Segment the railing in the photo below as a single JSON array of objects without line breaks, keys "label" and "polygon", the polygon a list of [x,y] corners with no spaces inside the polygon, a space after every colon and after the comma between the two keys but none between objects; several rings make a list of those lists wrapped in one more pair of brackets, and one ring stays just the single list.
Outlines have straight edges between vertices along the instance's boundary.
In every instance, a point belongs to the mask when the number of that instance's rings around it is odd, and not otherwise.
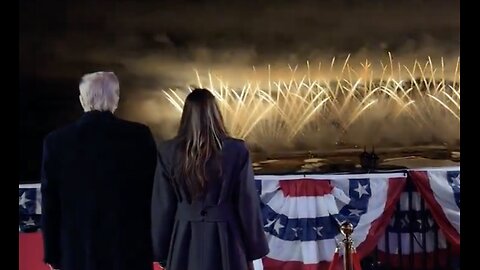
[{"label": "railing", "polygon": [[[397,204],[393,217],[385,232],[384,237],[380,239],[376,248],[370,255],[364,258],[361,263],[362,270],[455,270],[460,269],[459,264],[459,255],[451,247],[448,243],[431,214],[426,203],[417,191],[413,182],[408,177],[405,190]],[[29,208],[34,209],[35,199],[39,194],[35,195],[39,191],[31,190],[32,195],[27,196],[30,198],[28,202],[24,202],[28,207],[20,211],[20,215],[27,215],[32,220],[22,226],[22,231],[33,231],[37,229],[40,216],[36,211],[22,213]],[[350,234],[354,230],[344,223],[341,228],[345,236],[344,247],[348,247],[344,257],[344,265],[346,270],[353,270],[352,255],[351,243]],[[21,197],[19,202],[22,203]]]}]

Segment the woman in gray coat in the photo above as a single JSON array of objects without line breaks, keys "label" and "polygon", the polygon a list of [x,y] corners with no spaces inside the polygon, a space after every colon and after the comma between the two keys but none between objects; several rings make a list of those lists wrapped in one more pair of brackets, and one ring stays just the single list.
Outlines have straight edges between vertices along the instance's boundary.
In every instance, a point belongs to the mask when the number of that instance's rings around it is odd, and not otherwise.
[{"label": "woman in gray coat", "polygon": [[207,89],[195,89],[186,99],[178,133],[174,139],[165,142],[159,146],[159,155],[152,199],[152,231],[154,255],[156,261],[169,270],[242,270],[253,269],[252,261],[265,256],[269,251],[263,228],[258,195],[255,188],[254,176],[248,150],[244,142],[227,136],[222,117],[213,95]]}]

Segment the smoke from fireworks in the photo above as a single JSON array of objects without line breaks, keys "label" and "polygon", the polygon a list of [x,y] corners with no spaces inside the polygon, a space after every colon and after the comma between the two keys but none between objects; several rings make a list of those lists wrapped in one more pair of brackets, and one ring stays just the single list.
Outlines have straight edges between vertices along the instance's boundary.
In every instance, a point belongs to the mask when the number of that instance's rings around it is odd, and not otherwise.
[{"label": "smoke from fireworks", "polygon": [[460,79],[459,58],[447,74],[443,58],[435,65],[430,57],[425,63],[415,60],[412,66],[407,66],[393,60],[389,53],[389,61],[374,69],[372,62],[366,60],[355,67],[350,64],[349,57],[339,64],[334,57],[329,63],[311,63],[307,61],[304,66],[290,66],[284,71],[274,70],[269,66],[263,70],[253,67],[250,77],[240,86],[230,86],[228,78],[224,78],[221,73],[193,71],[192,75],[196,79],[196,83],[182,89],[162,89],[156,97],[144,104],[153,118],[162,119],[158,123],[157,135],[164,138],[173,136],[180,117],[185,97],[193,87],[206,87],[216,96],[231,135],[244,139],[256,149],[270,151],[290,149],[314,150],[320,148],[335,147],[339,145],[356,145],[371,144],[389,146],[410,146],[420,144],[458,144],[459,138],[460,103]]}]

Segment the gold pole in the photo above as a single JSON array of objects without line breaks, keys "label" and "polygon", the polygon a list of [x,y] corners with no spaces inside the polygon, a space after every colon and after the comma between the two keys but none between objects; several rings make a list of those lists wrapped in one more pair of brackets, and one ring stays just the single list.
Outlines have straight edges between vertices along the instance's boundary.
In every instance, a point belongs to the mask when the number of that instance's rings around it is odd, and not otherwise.
[{"label": "gold pole", "polygon": [[353,246],[353,241],[351,237],[351,235],[353,232],[353,226],[352,224],[348,222],[344,222],[341,226],[340,230],[345,237],[343,241],[344,247],[344,254],[343,258],[344,270],[353,270],[353,260],[352,256]]}]

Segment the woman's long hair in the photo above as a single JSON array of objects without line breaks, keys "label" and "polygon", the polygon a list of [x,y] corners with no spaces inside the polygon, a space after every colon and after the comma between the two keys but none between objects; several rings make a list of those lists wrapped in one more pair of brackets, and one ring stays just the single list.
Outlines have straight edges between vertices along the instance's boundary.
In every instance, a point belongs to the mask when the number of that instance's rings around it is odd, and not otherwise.
[{"label": "woman's long hair", "polygon": [[214,97],[212,93],[206,89],[194,89],[187,97],[184,106],[177,137],[179,140],[179,161],[180,165],[174,181],[181,187],[186,188],[191,198],[196,198],[204,191],[209,175],[207,175],[207,162],[212,161],[213,171],[221,175],[221,167],[220,158],[222,147],[222,138],[227,135],[222,116]]}]

